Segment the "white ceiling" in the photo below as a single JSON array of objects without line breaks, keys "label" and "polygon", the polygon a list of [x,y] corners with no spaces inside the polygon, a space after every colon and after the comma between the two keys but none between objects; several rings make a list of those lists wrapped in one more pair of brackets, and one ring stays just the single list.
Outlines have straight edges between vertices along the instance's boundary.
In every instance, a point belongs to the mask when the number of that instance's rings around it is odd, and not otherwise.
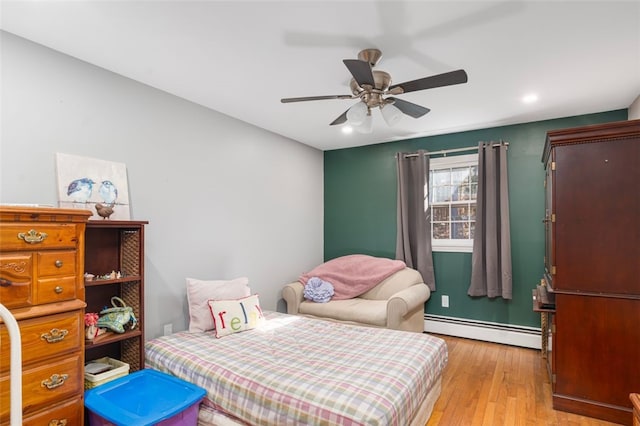
[{"label": "white ceiling", "polygon": [[[257,126],[323,150],[364,145],[401,139],[626,108],[640,95],[640,0],[618,2],[612,1],[278,1],[15,1],[1,0],[1,29]],[[351,76],[341,60],[355,59],[359,50],[374,47],[383,51],[382,59],[375,68],[391,73],[394,84],[462,68],[469,74],[469,83],[403,94],[400,98],[432,109],[430,113],[418,119],[405,116],[396,127],[388,128],[378,111],[374,111],[374,133],[344,135],[340,126],[328,126],[356,100],[330,100],[285,104],[279,101],[284,97],[350,94],[348,84]],[[524,104],[520,98],[531,92],[539,94],[538,103]]]}]

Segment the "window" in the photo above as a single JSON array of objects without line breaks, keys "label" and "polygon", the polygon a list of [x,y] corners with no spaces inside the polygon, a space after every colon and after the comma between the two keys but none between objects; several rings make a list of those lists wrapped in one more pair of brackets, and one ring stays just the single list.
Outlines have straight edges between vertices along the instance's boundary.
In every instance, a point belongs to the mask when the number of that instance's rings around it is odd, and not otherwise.
[{"label": "window", "polygon": [[430,159],[428,201],[431,206],[431,226],[432,250],[437,251],[471,252],[473,247],[473,241],[476,213],[476,205],[478,178],[478,154],[470,154]]}]

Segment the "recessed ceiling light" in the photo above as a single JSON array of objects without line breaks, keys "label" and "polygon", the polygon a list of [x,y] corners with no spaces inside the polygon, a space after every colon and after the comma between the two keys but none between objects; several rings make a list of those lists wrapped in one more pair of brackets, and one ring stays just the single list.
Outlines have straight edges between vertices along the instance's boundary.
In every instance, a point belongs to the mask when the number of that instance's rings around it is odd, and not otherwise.
[{"label": "recessed ceiling light", "polygon": [[530,94],[525,95],[522,99],[523,102],[528,104],[536,102],[538,99],[538,95],[534,93],[530,93]]},{"label": "recessed ceiling light", "polygon": [[351,134],[353,132],[353,128],[350,126],[347,125],[342,127],[342,132],[346,134]]}]

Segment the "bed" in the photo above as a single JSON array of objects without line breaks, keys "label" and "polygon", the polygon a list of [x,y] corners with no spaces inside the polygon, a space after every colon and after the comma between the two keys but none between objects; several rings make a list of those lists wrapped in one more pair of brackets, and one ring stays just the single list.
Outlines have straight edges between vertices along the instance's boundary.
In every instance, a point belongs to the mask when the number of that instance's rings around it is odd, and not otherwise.
[{"label": "bed", "polygon": [[424,425],[430,416],[434,404],[440,394],[441,374],[447,362],[447,347],[443,340],[430,335],[344,324],[272,312],[265,312],[266,322],[258,328],[218,338],[214,332],[181,332],[148,341],[145,345],[147,367],[168,373],[205,388],[207,392],[200,409],[199,425]]}]

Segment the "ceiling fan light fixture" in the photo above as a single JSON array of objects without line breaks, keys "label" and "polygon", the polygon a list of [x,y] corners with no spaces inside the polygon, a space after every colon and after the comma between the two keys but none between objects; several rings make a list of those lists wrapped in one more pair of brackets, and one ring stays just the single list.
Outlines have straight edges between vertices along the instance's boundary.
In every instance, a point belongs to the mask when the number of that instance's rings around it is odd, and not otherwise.
[{"label": "ceiling fan light fixture", "polygon": [[358,133],[367,134],[368,134],[372,133],[373,127],[373,123],[371,113],[369,112],[365,117],[363,121],[360,125],[356,126],[354,126],[354,128]]},{"label": "ceiling fan light fixture", "polygon": [[361,125],[365,120],[369,112],[368,107],[364,102],[358,102],[350,108],[347,112],[347,119],[349,123],[355,126]]},{"label": "ceiling fan light fixture", "polygon": [[395,125],[399,122],[403,115],[402,111],[394,105],[390,103],[388,103],[381,106],[381,113],[387,125],[391,127]]}]

